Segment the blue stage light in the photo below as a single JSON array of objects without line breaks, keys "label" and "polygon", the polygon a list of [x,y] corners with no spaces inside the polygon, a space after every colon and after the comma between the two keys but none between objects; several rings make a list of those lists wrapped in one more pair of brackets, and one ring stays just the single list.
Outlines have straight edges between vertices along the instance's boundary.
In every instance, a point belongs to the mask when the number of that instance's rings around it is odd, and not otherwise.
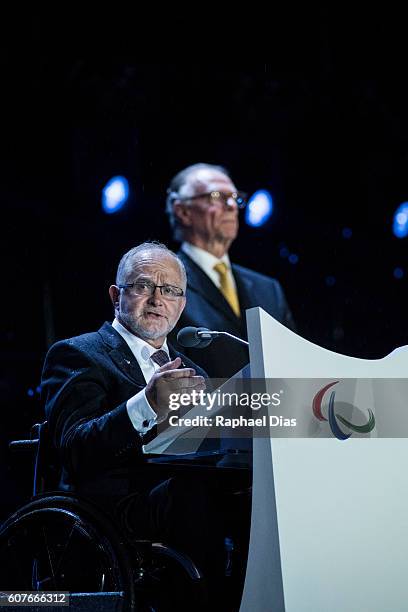
[{"label": "blue stage light", "polygon": [[404,270],[400,267],[396,267],[393,272],[394,278],[399,280],[403,278],[404,276]]},{"label": "blue stage light", "polygon": [[288,258],[288,261],[292,264],[294,265],[298,263],[299,259],[298,255],[294,254],[290,254]]},{"label": "blue stage light", "polygon": [[246,207],[245,220],[247,224],[253,227],[260,227],[269,219],[273,211],[273,200],[271,194],[266,190],[257,190],[251,197]]},{"label": "blue stage light", "polygon": [[347,227],[344,227],[342,231],[342,237],[345,239],[350,239],[352,236],[352,229]]},{"label": "blue stage light", "polygon": [[127,201],[129,193],[129,185],[127,179],[122,176],[115,176],[108,181],[102,191],[102,207],[105,213],[110,214],[118,212]]},{"label": "blue stage light", "polygon": [[408,236],[408,202],[403,202],[397,209],[394,216],[393,227],[393,231],[394,235],[398,238],[403,238]]},{"label": "blue stage light", "polygon": [[333,287],[336,283],[336,279],[333,275],[329,275],[325,277],[325,282],[328,287]]}]

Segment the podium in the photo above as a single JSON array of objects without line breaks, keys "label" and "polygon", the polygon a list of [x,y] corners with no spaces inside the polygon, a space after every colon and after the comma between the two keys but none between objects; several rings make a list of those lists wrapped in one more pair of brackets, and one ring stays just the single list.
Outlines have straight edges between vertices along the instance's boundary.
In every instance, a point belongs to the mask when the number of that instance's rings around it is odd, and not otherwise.
[{"label": "podium", "polygon": [[[329,351],[307,341],[283,326],[258,307],[247,311],[251,377],[277,380],[278,388],[300,379],[312,392],[299,409],[306,429],[305,435],[253,439],[253,491],[250,546],[245,583],[240,612],[402,612],[408,609],[408,414],[408,347],[399,348],[383,359],[367,360],[349,357]],[[361,397],[372,407],[377,425],[370,432],[352,435],[342,441],[331,434],[329,421],[324,418],[319,422],[312,410],[312,400],[327,381],[336,386],[340,397],[342,385],[348,395],[344,405],[350,407],[349,420],[354,421],[363,414],[358,405]],[[309,436],[311,426],[315,427],[316,437]],[[292,404],[283,409],[294,409]],[[315,406],[317,416],[321,415]]]},{"label": "podium", "polygon": [[[253,447],[253,492],[249,554],[240,612],[406,612],[408,606],[408,488],[408,347],[401,347],[382,359],[368,360],[341,355],[313,344],[286,328],[258,307],[247,311],[250,364],[224,384],[220,389],[232,390],[244,380],[251,386],[257,380],[285,398],[279,408],[283,416],[295,417],[297,427],[261,436],[251,430],[252,439],[239,439],[239,448]],[[208,426],[166,429],[146,447],[148,452],[194,454],[209,431]],[[225,429],[221,448],[233,448],[236,443]],[[187,413],[193,417],[207,413],[205,407],[197,406]]]}]

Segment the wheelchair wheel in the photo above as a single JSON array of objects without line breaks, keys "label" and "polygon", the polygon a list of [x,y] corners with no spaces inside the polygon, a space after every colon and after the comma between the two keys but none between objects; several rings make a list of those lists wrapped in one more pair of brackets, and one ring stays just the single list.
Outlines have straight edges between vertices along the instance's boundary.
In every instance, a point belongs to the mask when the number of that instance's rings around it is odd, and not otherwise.
[{"label": "wheelchair wheel", "polygon": [[147,547],[140,548],[140,543],[135,543],[138,550],[139,562],[139,569],[135,578],[136,598],[142,612],[189,612],[193,610],[197,612],[203,612],[209,609],[207,585],[201,572],[188,556],[170,547],[160,543],[146,543]]},{"label": "wheelchair wheel", "polygon": [[86,592],[123,591],[129,609],[135,609],[133,578],[133,572],[127,552],[117,531],[107,518],[95,509],[92,505],[67,496],[56,495],[39,497],[16,512],[0,527],[0,590],[22,590]]}]

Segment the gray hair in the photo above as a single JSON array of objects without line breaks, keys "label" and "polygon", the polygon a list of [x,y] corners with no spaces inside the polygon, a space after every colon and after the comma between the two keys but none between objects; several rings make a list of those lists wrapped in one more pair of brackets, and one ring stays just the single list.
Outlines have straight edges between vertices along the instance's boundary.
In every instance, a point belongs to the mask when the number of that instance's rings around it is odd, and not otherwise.
[{"label": "gray hair", "polygon": [[210,170],[217,171],[229,177],[229,173],[227,169],[219,165],[215,165],[204,163],[196,163],[196,164],[188,166],[173,177],[167,190],[166,207],[166,213],[168,217],[170,225],[173,231],[173,237],[175,241],[183,241],[183,227],[179,220],[174,213],[174,202],[182,197],[186,197],[191,194],[187,188],[188,186],[188,180],[191,175],[201,170]]},{"label": "gray hair", "polygon": [[185,289],[187,282],[187,277],[184,265],[180,258],[164,244],[157,241],[147,241],[131,249],[123,255],[119,263],[116,276],[116,285],[125,284],[129,273],[131,272],[134,261],[140,254],[153,251],[156,251],[162,254],[173,257],[177,262],[179,266]]}]

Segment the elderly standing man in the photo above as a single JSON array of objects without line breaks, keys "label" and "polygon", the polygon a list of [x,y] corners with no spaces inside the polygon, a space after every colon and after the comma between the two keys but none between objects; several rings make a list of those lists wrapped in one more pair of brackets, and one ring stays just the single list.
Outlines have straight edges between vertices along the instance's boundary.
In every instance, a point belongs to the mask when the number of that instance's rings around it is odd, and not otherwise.
[{"label": "elderly standing man", "polygon": [[167,343],[167,336],[177,322],[185,306],[186,275],[182,260],[160,243],[145,243],[132,249],[123,256],[118,267],[116,281],[108,290],[116,314],[113,323],[105,322],[99,330],[55,343],[48,352],[44,366],[42,383],[50,434],[62,460],[61,488],[77,492],[102,504],[115,512],[120,509],[120,519],[135,536],[162,539],[182,549],[203,567],[208,566],[214,550],[222,547],[221,537],[211,524],[212,510],[210,498],[200,488],[199,484],[171,478],[150,488],[136,479],[134,467],[144,461],[143,444],[154,435],[156,425],[168,419],[170,393],[197,391],[205,388],[206,373]]},{"label": "elderly standing man", "polygon": [[[184,169],[173,178],[168,189],[166,209],[174,234],[174,239],[182,243],[179,255],[187,271],[187,304],[171,337],[175,343],[177,331],[184,326],[203,326],[220,331],[225,331],[242,338],[247,339],[245,310],[258,305],[287,327],[294,328],[294,323],[281,286],[278,281],[243,267],[231,264],[228,252],[232,243],[237,237],[239,228],[238,209],[245,206],[245,195],[237,189],[227,170],[221,166],[199,163]],[[242,345],[220,337],[205,349],[183,349],[188,356],[203,367],[211,377],[230,377],[249,362],[248,350]]]}]

